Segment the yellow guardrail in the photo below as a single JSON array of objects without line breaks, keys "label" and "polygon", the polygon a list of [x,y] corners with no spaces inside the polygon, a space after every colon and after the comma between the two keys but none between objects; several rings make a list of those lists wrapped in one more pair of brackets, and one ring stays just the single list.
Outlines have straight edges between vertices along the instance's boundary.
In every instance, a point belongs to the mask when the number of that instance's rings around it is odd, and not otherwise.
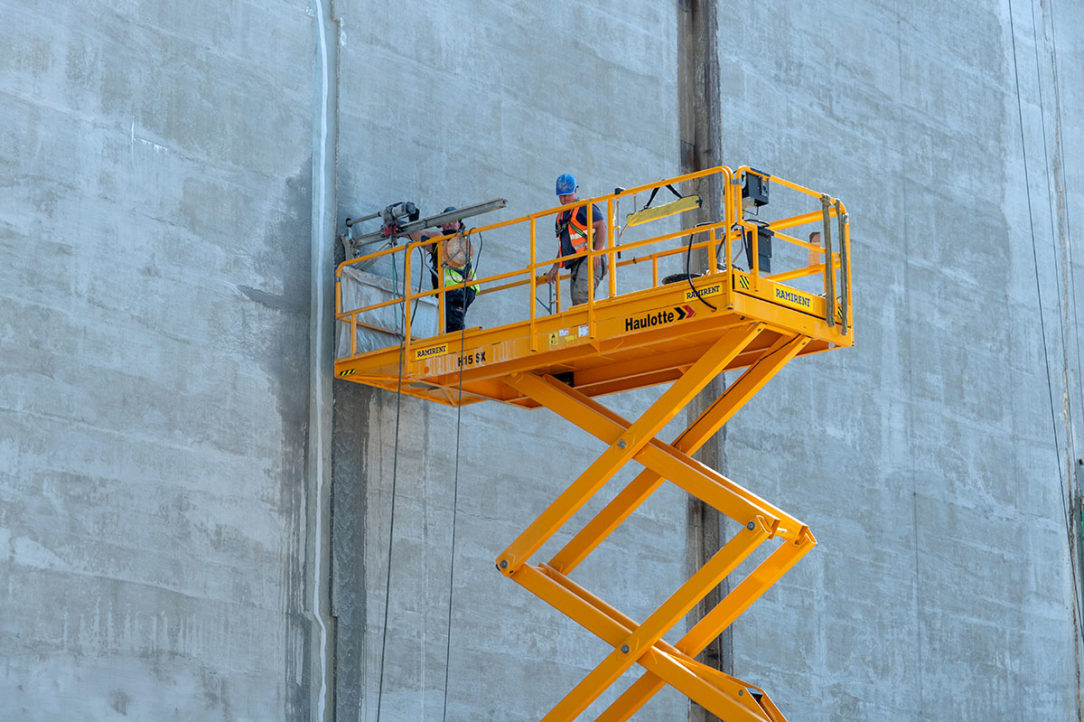
[{"label": "yellow guardrail", "polygon": [[[402,313],[402,331],[372,321],[372,312],[389,307],[411,308],[421,298],[437,298],[438,333],[444,333],[444,306],[446,292],[479,283],[481,295],[526,293],[530,310],[524,319],[504,319],[505,323],[528,321],[533,339],[537,319],[564,312],[561,285],[569,280],[569,273],[560,273],[553,291],[555,304],[540,316],[537,299],[540,286],[547,283],[545,274],[555,262],[584,257],[587,264],[602,256],[607,260],[607,294],[610,298],[660,287],[660,266],[676,263],[690,280],[737,269],[747,273],[751,287],[734,288],[726,282],[720,300],[725,304],[730,293],[762,294],[762,279],[787,286],[802,279],[819,279],[819,286],[803,293],[821,295],[825,300],[825,321],[847,335],[852,315],[849,224],[846,209],[838,199],[744,165],[735,171],[720,166],[546,209],[520,217],[469,229],[468,235],[512,233],[527,240],[527,265],[448,286],[439,272],[437,289],[412,290],[412,275],[429,270],[410,262],[415,249],[436,243],[438,268],[442,261],[441,242],[452,234],[396,245],[343,262],[336,271],[336,319],[351,327],[350,356],[357,355],[356,331],[359,326],[401,335],[408,351],[413,339],[410,313]],[[341,284],[343,268],[386,259],[402,271],[402,294],[359,308],[343,308]],[[552,254],[559,244],[550,229],[558,213],[595,204],[605,213],[607,236],[603,249],[594,249],[594,229],[589,225],[587,250],[567,257]],[[694,189],[711,180],[723,188],[719,204],[720,220],[697,224],[697,207],[714,199],[701,197],[694,202]],[[788,196],[758,207],[743,198],[743,189],[758,181],[786,191]],[[762,267],[763,252],[772,242],[782,242],[784,269],[773,273]],[[587,322],[593,328],[595,306],[608,300],[596,298],[596,289],[588,283]],[[677,199],[655,205],[638,203],[645,194],[653,200],[660,191],[673,192]],[[714,263],[687,268],[694,253],[703,249]],[[782,205],[779,218],[760,217],[760,211]],[[819,231],[821,243],[799,235]],[[633,205],[623,220],[617,213]],[[649,273],[640,270],[642,264],[651,264]]]}]

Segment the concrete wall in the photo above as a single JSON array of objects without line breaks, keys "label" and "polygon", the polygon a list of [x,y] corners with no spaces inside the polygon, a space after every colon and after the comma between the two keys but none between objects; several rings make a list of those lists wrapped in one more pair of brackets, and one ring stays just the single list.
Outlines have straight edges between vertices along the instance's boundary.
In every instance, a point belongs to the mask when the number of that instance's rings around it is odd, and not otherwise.
[{"label": "concrete wall", "polygon": [[[571,169],[588,195],[677,173],[676,6],[664,3],[397,2],[48,3],[0,0],[6,28],[0,36],[0,152],[7,179],[0,206],[0,719],[319,719],[538,719],[606,654],[605,646],[492,569],[495,557],[600,449],[549,414],[481,404],[457,411],[338,381],[330,414],[330,225],[398,200],[416,200],[425,213],[503,196],[506,218],[554,205],[553,178]],[[808,522],[821,544],[735,624],[735,673],[765,687],[791,719],[1080,719],[1079,585],[1068,531],[1081,392],[1074,239],[1081,237],[1084,135],[1071,121],[1084,108],[1082,10],[1069,2],[766,3],[720,8],[724,162],[751,165],[838,195],[851,210],[858,347],[794,362],[728,425],[729,475]],[[684,579],[684,496],[666,488],[576,578],[641,618]],[[524,263],[523,239],[495,234],[485,244],[485,271]],[[665,690],[636,719],[681,719],[685,698]],[[504,309],[482,297],[471,310],[472,323],[495,324]],[[635,416],[658,391],[612,399],[618,412]]]},{"label": "concrete wall", "polygon": [[304,552],[305,470],[309,400],[310,233],[313,94],[313,26],[304,4],[281,2],[0,2],[0,166],[4,168],[0,208],[0,684],[0,720],[307,719],[309,707]]},{"label": "concrete wall", "polygon": [[[724,155],[834,190],[848,205],[853,221],[857,349],[794,364],[729,425],[730,471],[802,516],[822,543],[735,630],[740,665],[759,680],[770,677],[777,700],[807,719],[1077,719],[1080,714],[1078,602],[1066,523],[1075,438],[1065,427],[1079,422],[1080,374],[1071,238],[1080,238],[1080,131],[1067,122],[1079,97],[1081,45],[1069,30],[1082,20],[1079,5],[1017,2],[895,5],[761,5],[733,18],[732,42],[724,46]],[[786,47],[763,53],[780,35]]]}]

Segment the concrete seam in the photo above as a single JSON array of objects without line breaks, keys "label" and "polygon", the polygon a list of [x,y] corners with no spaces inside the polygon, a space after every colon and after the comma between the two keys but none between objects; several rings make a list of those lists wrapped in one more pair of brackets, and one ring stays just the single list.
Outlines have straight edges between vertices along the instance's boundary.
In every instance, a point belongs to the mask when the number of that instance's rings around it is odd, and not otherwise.
[{"label": "concrete seam", "polygon": [[317,66],[320,82],[316,113],[318,126],[314,137],[312,271],[313,316],[311,322],[312,336],[310,352],[310,432],[309,441],[310,469],[315,492],[310,507],[314,520],[312,535],[312,615],[319,629],[319,693],[315,703],[317,721],[326,720],[329,691],[328,676],[329,623],[325,616],[325,575],[329,574],[328,558],[329,548],[325,541],[324,521],[330,510],[325,500],[326,490],[325,478],[328,473],[325,457],[328,452],[327,416],[328,406],[325,397],[329,392],[325,378],[330,362],[326,348],[325,335],[328,319],[326,303],[328,294],[326,258],[332,256],[328,251],[327,216],[331,210],[327,183],[330,128],[331,123],[329,107],[332,103],[329,79],[332,69],[329,54],[325,16],[332,18],[331,0],[321,0],[315,6]]}]

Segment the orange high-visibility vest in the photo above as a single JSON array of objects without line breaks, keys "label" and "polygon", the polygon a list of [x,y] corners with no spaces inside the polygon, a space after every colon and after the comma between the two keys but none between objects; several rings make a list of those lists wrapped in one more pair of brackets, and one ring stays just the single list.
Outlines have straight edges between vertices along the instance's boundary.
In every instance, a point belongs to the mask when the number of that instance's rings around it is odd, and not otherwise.
[{"label": "orange high-visibility vest", "polygon": [[[565,255],[561,252],[560,241],[562,232],[567,228],[571,245],[575,254],[586,250],[588,238],[588,229],[593,212],[590,206],[580,206],[587,209],[586,215],[589,224],[581,224],[577,219],[580,207],[563,214],[559,213],[555,218],[555,229],[558,241],[558,256]],[[560,266],[564,267],[566,262],[562,261]]]}]

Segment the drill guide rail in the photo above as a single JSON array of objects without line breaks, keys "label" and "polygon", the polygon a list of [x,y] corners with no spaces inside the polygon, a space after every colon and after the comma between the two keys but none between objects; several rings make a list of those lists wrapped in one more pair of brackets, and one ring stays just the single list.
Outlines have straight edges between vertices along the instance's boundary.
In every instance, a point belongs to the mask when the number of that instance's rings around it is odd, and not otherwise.
[{"label": "drill guide rail", "polygon": [[[337,319],[350,334],[349,350],[334,363],[338,378],[392,390],[405,393],[451,406],[489,400],[527,407],[547,407],[608,446],[496,559],[497,569],[607,642],[614,648],[544,719],[575,720],[616,680],[637,664],[643,675],[597,717],[608,722],[628,719],[664,685],[671,685],[722,719],[779,722],[784,716],[761,689],[694,661],[698,654],[817,543],[807,525],[691,456],[794,357],[853,345],[849,231],[846,210],[838,200],[775,177],[769,180],[809,202],[795,213],[768,222],[745,219],[741,203],[742,180],[753,170],[720,167],[583,201],[605,205],[609,226],[606,248],[581,254],[608,258],[607,297],[541,315],[534,300],[544,272],[554,260],[537,250],[555,245],[546,232],[538,246],[537,227],[547,230],[560,207],[475,230],[516,229],[529,237],[529,264],[524,268],[477,279],[485,293],[520,295],[525,316],[494,328],[477,328],[425,338],[413,337],[409,313],[394,345],[371,349],[357,348],[358,329],[373,325],[368,314],[435,296],[443,320],[443,296],[452,286],[412,293],[410,263],[403,263],[403,294],[362,308],[343,308],[341,292],[337,293]],[[571,579],[574,569],[666,481],[672,483],[734,520],[741,529],[644,621],[636,622]],[[680,213],[667,219],[661,230],[619,242],[617,205],[652,190],[713,175],[722,175],[724,219],[718,223],[694,226]],[[547,562],[531,558],[631,460],[644,468]],[[731,592],[673,645],[663,638],[698,602],[764,545],[775,545],[743,579],[734,581]],[[720,396],[669,444],[655,437],[714,377],[727,370],[741,370]],[[627,421],[601,404],[597,396],[666,383],[671,384],[638,419]],[[758,238],[766,227],[777,242],[794,246],[801,261],[772,276],[759,270]],[[676,282],[660,282],[661,268],[686,258],[701,247],[719,262]],[[411,254],[415,243],[355,258],[340,267],[398,253]],[[823,247],[789,234],[801,227],[822,232]],[[749,233],[752,241],[745,269],[736,255]],[[797,279],[821,284],[810,292],[790,284]]]}]

